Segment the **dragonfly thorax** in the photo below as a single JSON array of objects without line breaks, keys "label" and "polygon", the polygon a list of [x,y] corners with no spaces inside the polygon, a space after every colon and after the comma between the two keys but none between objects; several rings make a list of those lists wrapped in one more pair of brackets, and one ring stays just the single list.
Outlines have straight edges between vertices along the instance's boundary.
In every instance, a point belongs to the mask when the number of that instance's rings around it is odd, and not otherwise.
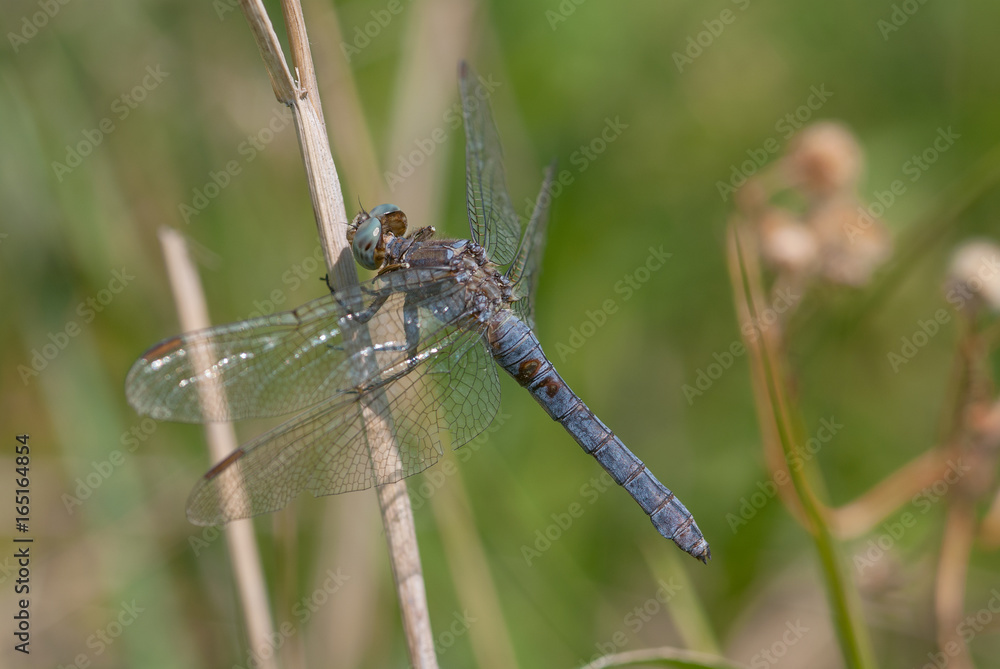
[{"label": "dragonfly thorax", "polygon": [[511,284],[490,260],[485,249],[479,244],[470,240],[433,239],[436,230],[432,227],[422,227],[406,237],[407,221],[405,214],[395,205],[382,204],[367,212],[363,210],[356,215],[347,232],[347,239],[359,264],[368,269],[378,270],[379,274],[410,268],[444,269],[453,273],[456,281],[466,286],[470,299],[475,303],[476,311],[491,312],[507,307],[513,300]]}]

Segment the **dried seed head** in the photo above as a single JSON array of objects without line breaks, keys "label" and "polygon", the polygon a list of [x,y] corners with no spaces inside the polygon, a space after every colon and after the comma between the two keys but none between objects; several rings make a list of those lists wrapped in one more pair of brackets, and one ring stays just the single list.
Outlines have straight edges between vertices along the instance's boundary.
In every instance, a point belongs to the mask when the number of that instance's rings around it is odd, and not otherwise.
[{"label": "dried seed head", "polygon": [[863,167],[863,157],[861,149],[854,135],[842,124],[830,121],[822,121],[806,127],[791,140],[784,161],[787,178],[794,184],[799,185],[808,195],[823,197],[847,191],[855,187]]},{"label": "dried seed head", "polygon": [[984,305],[991,310],[1000,312],[1000,246],[991,240],[981,238],[967,241],[957,247],[953,253],[948,273],[946,288],[950,301],[957,301],[960,307]]},{"label": "dried seed head", "polygon": [[777,208],[771,208],[762,213],[759,224],[761,251],[764,259],[771,267],[797,274],[808,274],[815,270],[818,252],[818,245],[816,237],[812,229],[802,223],[788,211]]},{"label": "dried seed head", "polygon": [[842,198],[826,202],[812,209],[806,222],[814,231],[819,241],[821,272],[827,280],[845,285],[860,286],[868,283],[876,269],[890,257],[892,249],[892,241],[888,230],[881,220],[864,213],[858,202],[852,198]]}]

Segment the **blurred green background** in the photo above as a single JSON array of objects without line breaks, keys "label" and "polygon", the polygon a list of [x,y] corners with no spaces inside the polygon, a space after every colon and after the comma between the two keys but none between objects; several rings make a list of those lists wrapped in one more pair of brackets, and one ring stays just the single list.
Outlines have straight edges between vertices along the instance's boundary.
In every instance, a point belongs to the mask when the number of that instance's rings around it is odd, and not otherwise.
[{"label": "blurred green background", "polygon": [[[956,335],[948,326],[896,373],[885,357],[945,302],[940,287],[950,248],[961,238],[998,232],[993,150],[1000,136],[999,4],[989,1],[911,4],[888,32],[897,3],[689,2],[435,4],[358,0],[304,5],[321,79],[370,22],[389,16],[348,63],[383,181],[355,174],[335,149],[349,211],[385,197],[411,212],[384,178],[436,126],[447,133],[420,171],[434,185],[429,223],[450,236],[465,236],[463,135],[447,114],[458,98],[454,63],[421,73],[412,50],[458,42],[478,71],[499,81],[493,110],[507,153],[508,184],[518,209],[537,192],[542,166],[555,157],[572,182],[555,198],[537,304],[539,338],[564,378],[695,514],[715,557],[705,568],[659,537],[623,490],[591,495],[600,468],[510,380],[504,377],[503,421],[449,477],[432,470],[410,481],[432,619],[442,667],[476,666],[473,636],[508,640],[521,667],[575,667],[604,652],[692,642],[749,666],[842,667],[811,541],[776,498],[735,529],[727,519],[767,480],[745,355],[690,403],[682,390],[740,337],[726,269],[724,231],[733,202],[721,199],[717,184],[773,137],[784,146],[789,121],[815,88],[832,93],[810,119],[840,118],[855,131],[869,158],[860,198],[871,203],[944,128],[960,136],[884,214],[901,250],[870,289],[811,293],[789,339],[809,434],[827,417],[844,427],[816,457],[833,504],[845,503],[937,442]],[[8,44],[0,53],[0,290],[2,366],[3,490],[11,490],[14,434],[29,433],[32,450],[32,655],[14,653],[8,632],[14,607],[12,557],[0,562],[5,666],[186,667],[247,666],[246,638],[224,542],[185,521],[185,496],[209,464],[201,428],[143,420],[124,402],[123,381],[129,366],[149,345],[180,330],[156,234],[169,225],[190,239],[215,323],[244,319],[280,295],[284,310],[323,294],[316,232],[293,125],[285,124],[245,21],[229,2],[68,2],[5,2],[0,9]],[[303,498],[288,511],[256,520],[275,621],[295,628],[278,651],[282,666],[400,667],[408,662],[372,491],[322,499]],[[932,589],[945,504],[936,504],[870,569],[848,569],[858,582],[881,667],[919,667],[935,652]],[[463,562],[442,538],[440,505],[468,504],[474,543],[484,552],[504,618],[496,628],[462,594]],[[1000,582],[997,554],[975,549],[969,571],[968,606],[979,610]],[[182,211],[232,160],[240,169],[196,213]],[[630,294],[620,284],[645,264],[653,247],[672,255]],[[414,106],[435,123],[393,139],[390,126]],[[970,645],[980,667],[996,666],[997,634],[982,633]],[[302,607],[337,569],[347,580],[306,616]],[[323,88],[327,124],[337,136],[339,88]],[[4,542],[13,538],[13,503],[2,509]],[[868,549],[867,537],[845,544],[846,561]],[[575,502],[585,510],[564,529],[557,522]],[[243,441],[267,427],[253,422],[236,427]],[[420,77],[450,82],[441,95]],[[931,214],[962,205],[954,221]],[[342,37],[326,32],[336,11]],[[788,644],[788,625],[808,630]],[[781,657],[761,653],[783,643]],[[615,312],[595,316],[611,299]]]}]

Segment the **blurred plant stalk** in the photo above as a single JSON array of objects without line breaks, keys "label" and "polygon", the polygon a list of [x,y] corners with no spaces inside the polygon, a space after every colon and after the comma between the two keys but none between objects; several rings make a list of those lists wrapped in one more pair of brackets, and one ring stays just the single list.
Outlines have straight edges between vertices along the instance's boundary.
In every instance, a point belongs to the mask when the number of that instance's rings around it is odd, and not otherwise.
[{"label": "blurred plant stalk", "polygon": [[[766,460],[775,480],[787,483],[778,487],[781,498],[813,537],[820,560],[835,629],[846,665],[855,669],[865,669],[877,666],[857,590],[847,572],[834,533],[816,460],[800,448],[806,443],[804,422],[791,381],[784,331],[791,309],[771,327],[761,327],[762,317],[770,303],[761,268],[762,260],[777,270],[770,295],[784,288],[803,292],[812,282],[819,281],[851,286],[863,285],[890,253],[892,243],[882,222],[869,216],[862,222],[857,219],[857,185],[863,162],[862,151],[851,133],[839,123],[823,122],[807,127],[791,140],[785,155],[775,167],[748,181],[735,200],[742,211],[729,222],[727,237],[727,259],[738,322],[754,324],[752,330],[741,329],[750,358],[750,371]],[[773,194],[792,189],[807,203],[801,215],[771,204]]]},{"label": "blurred plant stalk", "polygon": [[954,251],[946,289],[968,297],[959,306],[960,337],[957,343],[951,392],[952,404],[940,450],[946,452],[951,460],[961,463],[968,473],[958,478],[947,490],[947,511],[934,593],[938,648],[948,656],[948,665],[957,669],[970,669],[974,667],[963,632],[965,628],[965,595],[969,562],[977,535],[986,548],[995,547],[996,541],[992,509],[980,523],[975,515],[978,500],[986,499],[995,483],[998,458],[1000,454],[1000,405],[990,365],[990,355],[1000,340],[1000,324],[989,325],[988,311],[1000,312],[1000,278],[995,271],[984,279],[982,269],[996,262],[1000,248],[990,242],[975,240],[963,244]]},{"label": "blurred plant stalk", "polygon": [[[244,519],[226,525],[223,529],[240,599],[251,655],[262,669],[277,669],[272,640],[276,636],[261,559],[252,521]],[[174,295],[181,326],[184,331],[201,330],[211,325],[201,282],[182,235],[174,229],[163,227],[159,235],[169,279]],[[228,423],[207,423],[204,429],[212,461],[219,462],[238,447],[234,427]],[[206,392],[225,398],[224,390],[217,385]],[[202,369],[210,368],[210,360],[203,360],[196,364]],[[202,402],[219,402],[203,396]],[[204,359],[206,351],[199,351]]]},{"label": "blurred plant stalk", "polygon": [[[815,542],[833,612],[833,621],[846,665],[855,669],[874,668],[876,664],[857,591],[845,572],[843,561],[826,518],[825,507],[817,491],[819,478],[814,460],[801,457],[798,446],[803,441],[800,426],[803,422],[800,411],[787,386],[786,361],[778,328],[762,329],[758,338],[744,337],[750,356],[754,397],[769,465],[775,461],[774,453],[781,453],[781,468],[771,467],[775,471],[786,471],[792,488],[791,495],[784,485],[783,500],[791,496],[793,509],[797,509]],[[727,236],[728,266],[733,285],[737,314],[740,322],[756,322],[766,304],[756,248],[745,226],[738,221],[730,222]],[[803,467],[788,468],[786,464],[794,459],[803,460]]]}]

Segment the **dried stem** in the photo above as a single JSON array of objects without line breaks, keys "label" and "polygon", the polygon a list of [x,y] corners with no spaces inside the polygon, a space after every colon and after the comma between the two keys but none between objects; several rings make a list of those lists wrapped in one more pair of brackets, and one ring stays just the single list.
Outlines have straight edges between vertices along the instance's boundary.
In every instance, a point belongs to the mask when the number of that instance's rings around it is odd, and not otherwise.
[{"label": "dried stem", "polygon": [[[766,436],[777,435],[786,463],[798,457],[804,465],[789,468],[790,479],[799,507],[806,519],[806,525],[814,539],[831,606],[834,625],[846,665],[855,669],[875,666],[875,661],[856,590],[845,572],[841,557],[826,518],[826,509],[818,495],[819,479],[814,465],[799,456],[801,415],[788,389],[784,349],[773,328],[768,328],[755,338],[746,337],[746,342],[752,364],[751,368],[758,411],[762,418],[762,428]],[[738,219],[729,224],[727,250],[735,303],[740,317],[751,316],[757,323],[765,301],[756,250]]]},{"label": "dried stem", "polygon": [[944,449],[933,449],[918,456],[889,475],[855,500],[829,511],[829,521],[838,538],[843,540],[856,538],[868,532],[897,509],[903,506],[922,490],[942,478],[948,469],[949,454]]},{"label": "dried stem", "polygon": [[350,181],[355,191],[366,198],[377,197],[379,203],[389,199],[381,196],[386,183],[381,175],[370,132],[351,69],[339,45],[345,41],[338,18],[335,8],[327,2],[313,0],[309,6],[313,37],[310,43],[318,61],[324,63],[324,67],[317,74],[321,91],[326,93],[324,104],[336,121],[329,129],[330,138],[342,169],[351,176]]},{"label": "dried stem", "polygon": [[1000,490],[998,490],[994,498],[989,510],[981,523],[979,539],[985,549],[991,550],[1000,547]]},{"label": "dried stem", "polygon": [[[777,424],[774,418],[775,409],[770,402],[770,395],[766,382],[767,376],[761,353],[761,338],[778,336],[771,327],[760,331],[760,336],[747,342],[747,349],[753,353],[750,358],[752,384],[766,464],[782,501],[796,520],[809,530],[808,520],[793,487]],[[733,247],[729,250],[728,263],[738,321],[742,323],[756,323],[740,272],[754,273],[754,267],[745,267]],[[757,251],[750,236],[744,236],[741,240],[746,257],[754,258]],[[734,219],[730,224],[734,241],[740,222]],[[750,279],[759,283],[759,276],[754,275]],[[772,346],[778,346],[777,342],[772,342]]]},{"label": "dried stem", "polygon": [[969,563],[977,529],[975,502],[992,489],[1000,444],[1000,402],[993,401],[994,387],[988,363],[990,344],[989,337],[977,332],[970,322],[959,344],[962,373],[957,405],[962,408],[957,413],[959,430],[950,449],[952,456],[960,468],[953,479],[945,477],[944,482],[951,484],[948,493],[948,508],[935,586],[935,607],[938,647],[950,657],[949,665],[961,669],[970,669],[974,666],[966,642],[960,633],[965,609],[965,593]]},{"label": "dried stem", "polygon": [[[251,520],[245,519],[227,524],[224,529],[246,626],[250,646],[259,666],[269,669],[277,668],[273,653],[263,651],[271,646],[274,630],[258,547]],[[191,260],[181,233],[168,228],[161,228],[159,235],[165,258],[168,277],[171,284],[182,331],[193,331],[207,328],[211,324],[202,287],[194,264]],[[204,427],[212,461],[219,462],[239,446],[232,425],[228,423],[208,423]],[[221,388],[207,388],[206,393],[221,393]],[[204,399],[217,406],[219,401]]]},{"label": "dried stem", "polygon": [[[241,6],[255,36],[278,100],[292,107],[307,174],[314,212],[332,282],[341,292],[358,285],[357,275],[345,235],[348,222],[339,181],[329,146],[301,7],[298,0],[283,0],[282,5],[288,26],[292,53],[300,81],[293,80],[269,20],[260,0],[241,0]],[[404,481],[377,486],[379,500],[412,665],[420,669],[437,667],[411,508]],[[376,417],[385,415],[385,397],[370,397],[362,410],[366,417],[366,433],[370,443],[378,444],[372,458],[390,457],[385,453],[395,448],[390,427]],[[363,342],[366,332],[357,332],[358,342]]]},{"label": "dried stem", "polygon": [[958,499],[951,501],[946,521],[935,587],[935,607],[938,647],[948,653],[948,669],[972,669],[973,665],[965,641],[959,634],[965,607],[965,587],[975,528],[975,517],[971,501],[959,492]]}]

